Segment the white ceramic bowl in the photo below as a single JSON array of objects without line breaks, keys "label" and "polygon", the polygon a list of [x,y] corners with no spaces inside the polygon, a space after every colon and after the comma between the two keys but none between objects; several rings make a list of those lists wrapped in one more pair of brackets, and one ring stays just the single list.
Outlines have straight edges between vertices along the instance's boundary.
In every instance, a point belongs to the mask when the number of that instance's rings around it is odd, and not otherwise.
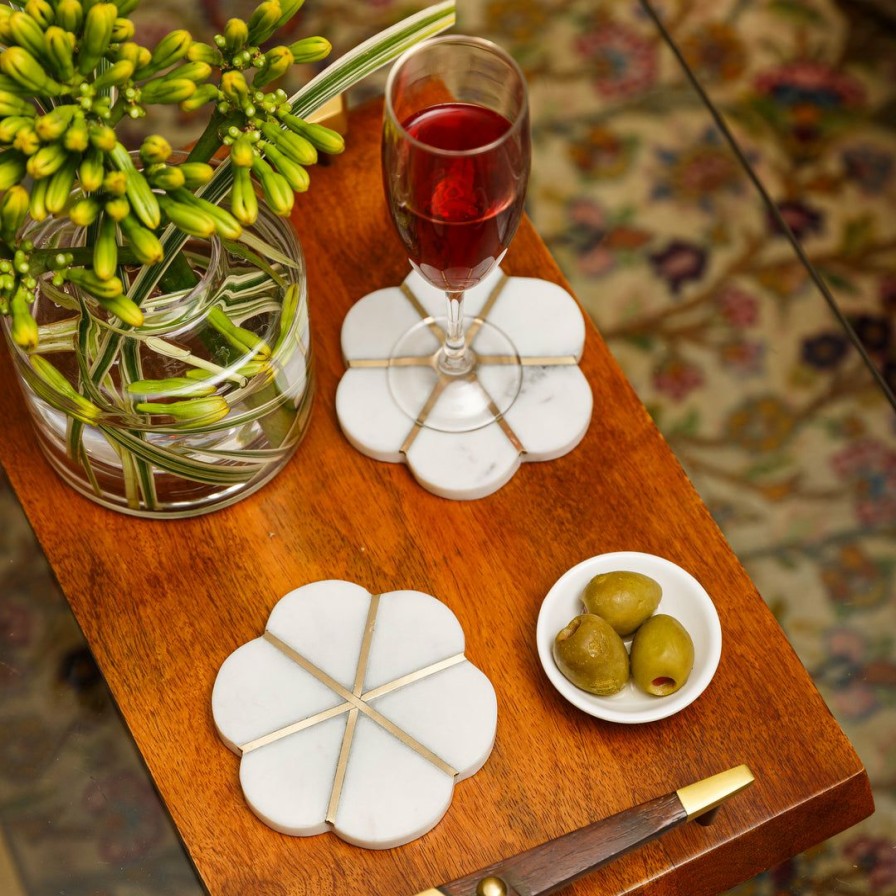
[{"label": "white ceramic bowl", "polygon": [[[715,673],[721,654],[721,628],[716,610],[708,594],[692,575],[670,561],[654,555],[636,552],[617,552],[595,556],[571,568],[556,582],[543,601],[537,624],[537,646],[542,665],[550,681],[565,699],[588,714],[609,721],[632,724],[654,721],[673,715],[694,701],[705,689]],[[635,571],[651,577],[662,586],[662,597],[656,612],[674,616],[690,634],[694,644],[695,658],[692,672],[684,686],[672,695],[657,697],[644,693],[630,681],[619,693],[608,697],[596,696],[576,687],[565,678],[556,665],[552,652],[555,637],[576,615],[586,612],[581,598],[586,585],[596,574],[616,570]],[[632,639],[626,638],[626,647]]]}]

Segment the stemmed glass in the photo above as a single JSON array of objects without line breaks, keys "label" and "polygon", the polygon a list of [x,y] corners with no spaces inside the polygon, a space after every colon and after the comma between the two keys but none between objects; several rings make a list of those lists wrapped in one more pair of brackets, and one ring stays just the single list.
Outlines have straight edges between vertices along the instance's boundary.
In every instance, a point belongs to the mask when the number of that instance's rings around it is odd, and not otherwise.
[{"label": "stemmed glass", "polygon": [[445,316],[426,316],[399,339],[393,349],[388,371],[389,387],[395,401],[419,425],[447,432],[473,431],[503,416],[518,395],[522,380],[520,358],[510,338],[486,318],[464,316],[464,293],[479,284],[501,261],[521,219],[530,166],[530,140],[526,80],[513,58],[488,40],[452,34],[422,42],[398,59],[387,80],[382,147],[383,179],[391,215],[413,267],[428,284],[446,294]]}]

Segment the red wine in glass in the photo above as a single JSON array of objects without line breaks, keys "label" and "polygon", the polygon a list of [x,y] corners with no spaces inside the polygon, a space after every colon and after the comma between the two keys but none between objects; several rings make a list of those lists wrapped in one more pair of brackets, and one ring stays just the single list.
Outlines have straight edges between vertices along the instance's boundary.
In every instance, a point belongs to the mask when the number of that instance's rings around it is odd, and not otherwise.
[{"label": "red wine in glass", "polygon": [[448,35],[422,42],[399,58],[387,81],[382,150],[383,181],[391,215],[412,266],[426,282],[446,295],[445,315],[433,314],[406,332],[394,346],[388,368],[388,385],[397,405],[419,426],[450,432],[465,432],[489,425],[507,412],[522,387],[522,366],[510,337],[485,317],[464,317],[465,292],[474,288],[501,262],[521,218],[530,165],[529,119],[525,79],[514,60],[493,43],[475,37]]},{"label": "red wine in glass", "polygon": [[[522,212],[524,194],[519,188],[520,151],[514,142],[501,142],[512,124],[495,110],[474,104],[450,102],[438,104],[418,112],[402,123],[405,130],[414,140],[403,147],[407,154],[408,188],[403,200],[393,205],[392,214],[412,262],[426,279],[448,291],[463,291],[476,285],[501,259],[515,232]],[[430,148],[449,151],[457,155],[433,154]]]}]

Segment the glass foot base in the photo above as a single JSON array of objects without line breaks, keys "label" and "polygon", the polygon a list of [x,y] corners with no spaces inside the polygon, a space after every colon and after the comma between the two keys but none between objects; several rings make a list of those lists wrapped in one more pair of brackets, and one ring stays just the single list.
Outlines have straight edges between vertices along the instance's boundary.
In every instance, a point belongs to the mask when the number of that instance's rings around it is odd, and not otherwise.
[{"label": "glass foot base", "polygon": [[522,381],[521,362],[513,343],[502,330],[479,318],[464,318],[464,328],[473,364],[466,373],[452,374],[443,372],[439,360],[447,320],[443,318],[428,318],[407,331],[394,346],[389,360],[388,375],[389,390],[397,406],[410,418],[424,427],[443,432],[468,432],[487,426],[499,419],[510,409],[519,394]]}]

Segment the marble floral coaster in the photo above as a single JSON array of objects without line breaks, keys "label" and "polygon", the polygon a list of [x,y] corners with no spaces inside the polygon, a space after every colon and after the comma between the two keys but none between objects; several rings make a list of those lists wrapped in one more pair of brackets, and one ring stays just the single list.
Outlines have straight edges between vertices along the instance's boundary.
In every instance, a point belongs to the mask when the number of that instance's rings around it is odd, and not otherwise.
[{"label": "marble floral coaster", "polygon": [[375,595],[350,581],[328,580],[305,585],[284,596],[273,608],[263,635],[239,647],[221,664],[211,697],[213,719],[223,743],[240,756],[239,778],[246,802],[258,817],[275,830],[294,836],[311,836],[330,830],[345,841],[371,849],[393,848],[419,837],[436,825],[450,806],[455,782],[478,772],[490,754],[496,733],[497,707],[494,689],[487,677],[464,657],[464,632],[451,610],[432,596],[416,591],[396,591]]},{"label": "marble floral coaster", "polygon": [[[578,366],[584,346],[585,328],[582,312],[571,295],[556,284],[533,278],[509,277],[498,268],[465,296],[465,314],[472,319],[486,319],[504,332],[517,347],[523,366],[522,386],[514,403],[500,420],[469,432],[438,432],[420,424],[427,403],[423,399],[416,418],[412,418],[395,403],[388,384],[388,359],[401,334],[419,321],[444,314],[445,295],[413,271],[400,286],[380,289],[358,300],[345,317],[341,334],[342,351],[347,369],[337,388],[336,412],[345,437],[360,452],[379,461],[406,463],[416,480],[429,491],[449,499],[478,499],[493,493],[509,481],[523,461],[548,461],[568,453],[580,442],[589,425],[593,402],[590,386]],[[478,376],[481,387],[488,392],[488,364]]]}]

